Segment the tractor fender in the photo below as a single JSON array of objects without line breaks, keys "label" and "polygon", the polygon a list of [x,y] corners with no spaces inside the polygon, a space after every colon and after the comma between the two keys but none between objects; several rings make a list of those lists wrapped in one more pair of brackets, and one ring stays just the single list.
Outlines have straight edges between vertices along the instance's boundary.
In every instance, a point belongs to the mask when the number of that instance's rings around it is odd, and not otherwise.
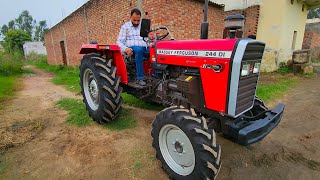
[{"label": "tractor fender", "polygon": [[108,57],[114,58],[113,59],[113,63],[116,68],[117,68],[116,75],[120,77],[121,81],[121,83],[126,84],[128,84],[128,79],[126,65],[120,49],[119,46],[115,45],[97,44],[83,44],[81,47],[80,54],[87,54],[97,52],[99,52],[106,55]]}]

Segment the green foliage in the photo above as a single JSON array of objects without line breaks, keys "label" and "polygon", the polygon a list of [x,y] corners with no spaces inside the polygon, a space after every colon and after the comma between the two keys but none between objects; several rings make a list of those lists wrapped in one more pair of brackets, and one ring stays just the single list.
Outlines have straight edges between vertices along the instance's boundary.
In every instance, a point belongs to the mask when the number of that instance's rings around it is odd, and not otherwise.
[{"label": "green foliage", "polygon": [[22,70],[23,63],[22,61],[23,57],[21,53],[17,52],[14,52],[11,54],[0,53],[0,76],[13,76],[18,75],[23,73],[23,68]]},{"label": "green foliage", "polygon": [[276,82],[269,84],[260,84],[258,87],[257,92],[257,96],[263,100],[267,102],[278,97],[279,97],[287,92],[290,88],[295,86],[298,82],[298,80],[294,78],[289,78],[283,77],[285,78],[282,78]]},{"label": "green foliage", "polygon": [[281,67],[276,71],[281,74],[286,74],[293,73],[293,70],[289,69],[289,67]]},{"label": "green foliage", "polygon": [[44,33],[48,31],[48,30],[47,26],[46,21],[40,21],[38,25],[36,25],[35,29],[34,40],[37,41],[44,41]]},{"label": "green foliage", "polygon": [[14,96],[15,92],[18,88],[20,85],[18,81],[18,78],[21,74],[25,72],[22,68],[23,64],[24,63],[20,60],[22,59],[22,55],[21,54],[16,52],[17,53],[9,54],[0,53],[0,102],[7,100]]},{"label": "green foliage", "polygon": [[309,10],[308,17],[308,19],[319,18],[320,18],[320,8],[317,8]]},{"label": "green foliage", "polygon": [[[68,111],[69,113],[67,120],[68,123],[73,124],[79,126],[84,126],[89,125],[92,123],[92,119],[89,117],[84,105],[82,101],[77,99],[71,99],[66,98],[58,102],[58,106]],[[128,109],[123,109],[120,114],[118,118],[112,122],[104,125],[104,127],[105,127],[111,130],[122,130],[136,127],[136,121],[133,116],[132,110]]]},{"label": "green foliage", "polygon": [[4,35],[9,31],[9,29],[7,25],[3,25],[1,29],[1,34]]},{"label": "green foliage", "polygon": [[14,93],[17,88],[17,77],[6,77],[0,76],[0,85],[1,83],[0,90],[0,102],[10,99],[14,94]]},{"label": "green foliage", "polygon": [[284,74],[282,75],[286,74],[293,73],[293,70],[289,68],[285,62],[281,62],[280,65],[280,67],[277,71],[277,73]]},{"label": "green foliage", "polygon": [[21,52],[23,51],[23,43],[26,41],[31,41],[31,36],[26,33],[25,31],[21,30],[9,30],[5,35],[4,42],[3,44],[6,51],[7,52],[12,53],[16,51]]},{"label": "green foliage", "polygon": [[15,19],[15,22],[18,29],[22,30],[27,33],[30,37],[32,36],[32,32],[36,22],[30,14],[29,11],[25,10],[17,17],[19,18]]},{"label": "green foliage", "polygon": [[[6,25],[2,25],[1,29],[0,31],[1,31],[0,35],[1,35],[5,38],[7,33],[11,30],[20,30],[25,32],[31,39],[27,41],[35,40],[33,41],[44,41],[44,33],[49,30],[48,29],[47,24],[45,20],[41,21],[37,24],[37,22],[26,9],[20,13],[20,14],[17,19],[12,20]],[[14,51],[14,49],[10,49],[13,51]]]}]

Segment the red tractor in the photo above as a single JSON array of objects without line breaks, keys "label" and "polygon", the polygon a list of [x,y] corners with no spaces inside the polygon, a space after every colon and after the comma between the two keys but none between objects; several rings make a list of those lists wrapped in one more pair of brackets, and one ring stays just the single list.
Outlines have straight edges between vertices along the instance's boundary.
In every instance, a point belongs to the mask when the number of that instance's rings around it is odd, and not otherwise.
[{"label": "red tractor", "polygon": [[[135,83],[135,64],[133,58],[124,58],[118,45],[92,44],[83,45],[80,53],[85,54],[80,64],[80,76],[82,93],[86,107],[90,116],[98,123],[107,123],[116,119],[121,111],[122,100],[121,93],[125,92],[143,100],[159,103],[168,107],[157,114],[153,122],[151,134],[153,138],[152,145],[156,151],[156,156],[161,162],[164,168],[172,179],[214,179],[220,170],[221,164],[221,148],[216,142],[216,133],[223,134],[223,136],[237,143],[244,145],[252,144],[261,140],[277,126],[281,119],[284,109],[284,104],[279,104],[274,110],[269,110],[260,99],[256,97],[256,93],[261,62],[265,47],[264,43],[250,39],[233,39],[211,40],[206,39],[208,23],[204,22],[202,26],[202,40],[164,40],[170,33],[166,27],[150,29],[150,20],[142,19],[141,37],[147,37],[149,33],[154,33],[155,38],[150,44],[150,58],[144,61],[145,80],[148,86],[140,86]],[[156,31],[167,31],[164,35],[159,36]]]}]

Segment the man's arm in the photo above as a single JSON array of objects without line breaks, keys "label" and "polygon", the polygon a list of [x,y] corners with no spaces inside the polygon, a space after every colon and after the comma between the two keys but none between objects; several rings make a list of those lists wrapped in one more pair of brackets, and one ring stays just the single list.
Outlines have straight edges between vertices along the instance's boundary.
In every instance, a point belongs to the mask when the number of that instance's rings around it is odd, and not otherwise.
[{"label": "man's arm", "polygon": [[122,52],[125,52],[126,48],[127,48],[125,44],[126,44],[126,29],[124,24],[121,28],[119,35],[117,39],[117,43],[120,48]]}]

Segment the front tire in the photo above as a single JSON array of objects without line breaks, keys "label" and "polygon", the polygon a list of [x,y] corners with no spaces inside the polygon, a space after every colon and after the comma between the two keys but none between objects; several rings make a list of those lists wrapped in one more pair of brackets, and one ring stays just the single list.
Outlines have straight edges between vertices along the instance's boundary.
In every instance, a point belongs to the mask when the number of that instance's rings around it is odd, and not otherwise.
[{"label": "front tire", "polygon": [[121,95],[122,91],[122,87],[120,87],[120,78],[116,76],[116,67],[114,67],[112,63],[112,59],[108,60],[104,58],[101,54],[95,53],[91,53],[86,55],[85,55],[81,61],[80,70],[80,77],[81,93],[88,112],[90,116],[95,121],[99,123],[106,123],[111,121],[115,119],[119,114],[121,110],[121,106],[123,102]]},{"label": "front tire", "polygon": [[187,109],[174,106],[161,111],[157,116],[152,125],[152,132],[153,142],[152,144],[156,151],[156,156],[161,162],[164,169],[169,175],[170,178],[175,179],[190,179],[194,180],[199,179],[215,179],[215,178],[219,172],[221,165],[220,156],[221,158],[221,150],[220,146],[216,144],[215,131],[208,129],[206,118],[197,116],[193,109]]}]

